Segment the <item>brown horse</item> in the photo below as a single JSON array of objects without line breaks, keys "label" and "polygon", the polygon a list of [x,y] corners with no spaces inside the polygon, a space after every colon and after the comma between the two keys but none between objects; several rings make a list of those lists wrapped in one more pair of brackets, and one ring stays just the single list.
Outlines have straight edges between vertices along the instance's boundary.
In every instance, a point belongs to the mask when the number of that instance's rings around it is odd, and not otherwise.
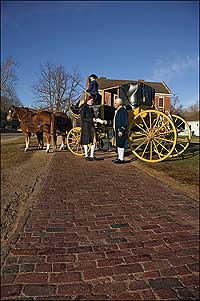
[{"label": "brown horse", "polygon": [[27,108],[21,107],[12,106],[12,108],[9,112],[7,118],[7,120],[13,119],[17,117],[20,122],[20,127],[25,136],[25,142],[26,144],[24,152],[25,150],[26,152],[29,146],[30,137],[30,133],[39,133],[44,132],[46,137],[47,143],[47,147],[46,151],[48,154],[50,147],[51,141],[51,137],[53,137],[53,143],[54,151],[56,147],[55,142],[55,118],[53,114],[51,112],[43,110],[35,110]]}]

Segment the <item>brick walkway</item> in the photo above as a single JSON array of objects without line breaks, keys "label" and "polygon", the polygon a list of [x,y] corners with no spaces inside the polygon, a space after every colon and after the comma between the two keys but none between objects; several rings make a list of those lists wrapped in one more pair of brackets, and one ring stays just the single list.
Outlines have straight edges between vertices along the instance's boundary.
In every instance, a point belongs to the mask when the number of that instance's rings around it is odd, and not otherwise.
[{"label": "brick walkway", "polygon": [[12,247],[2,269],[2,300],[10,299],[21,300],[151,300],[157,299],[182,300],[198,300],[198,295],[198,224],[198,203],[189,198],[170,189],[151,177],[136,169],[132,163],[123,165],[113,165],[110,158],[101,161],[87,162],[67,152],[55,153],[52,161],[50,171],[34,206],[18,239]]}]

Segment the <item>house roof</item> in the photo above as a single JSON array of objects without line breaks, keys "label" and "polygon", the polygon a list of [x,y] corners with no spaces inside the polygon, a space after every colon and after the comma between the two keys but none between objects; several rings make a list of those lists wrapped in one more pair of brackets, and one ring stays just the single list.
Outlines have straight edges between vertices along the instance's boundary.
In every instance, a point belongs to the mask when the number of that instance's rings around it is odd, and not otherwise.
[{"label": "house roof", "polygon": [[194,112],[188,115],[189,116],[186,115],[185,119],[188,121],[196,121],[200,120],[200,111],[195,111],[197,112]]},{"label": "house roof", "polygon": [[141,80],[123,80],[109,79],[105,77],[101,77],[98,79],[99,89],[100,90],[111,87],[118,86],[124,84],[131,83],[136,83],[141,82],[149,86],[150,86],[155,89],[155,93],[158,93],[171,94],[171,92],[170,90],[164,82],[148,82]]}]

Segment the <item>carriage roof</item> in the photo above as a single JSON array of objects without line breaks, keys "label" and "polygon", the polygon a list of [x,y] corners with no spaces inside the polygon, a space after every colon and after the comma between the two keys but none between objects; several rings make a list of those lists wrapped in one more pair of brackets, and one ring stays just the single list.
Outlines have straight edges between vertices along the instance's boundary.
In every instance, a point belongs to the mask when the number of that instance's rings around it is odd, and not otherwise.
[{"label": "carriage roof", "polygon": [[143,83],[137,82],[130,82],[128,83],[127,83],[103,89],[102,92],[103,99],[102,102],[104,105],[105,98],[105,94],[106,92],[121,98],[126,106],[137,107],[143,104],[145,104],[149,106],[151,106],[155,97],[155,89]]}]

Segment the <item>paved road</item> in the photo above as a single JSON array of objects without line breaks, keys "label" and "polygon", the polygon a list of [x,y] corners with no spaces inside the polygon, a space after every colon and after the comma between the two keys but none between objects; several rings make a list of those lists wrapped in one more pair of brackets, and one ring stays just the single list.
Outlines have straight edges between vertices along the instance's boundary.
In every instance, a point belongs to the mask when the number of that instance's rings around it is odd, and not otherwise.
[{"label": "paved road", "polygon": [[21,133],[19,132],[15,133],[17,132],[13,133],[1,133],[0,136],[1,144],[5,144],[5,143],[13,141],[20,138],[20,137],[24,137],[25,136]]},{"label": "paved road", "polygon": [[23,300],[158,300],[166,299],[175,300],[198,300],[198,245],[198,203],[189,198],[170,189],[155,179],[136,169],[132,163],[123,165],[113,165],[108,157],[101,161],[89,162],[65,152],[55,153],[51,165],[50,171],[39,195],[35,196],[34,205],[24,227],[21,231],[19,238],[15,241],[5,262],[2,269],[2,300],[13,298]]}]

